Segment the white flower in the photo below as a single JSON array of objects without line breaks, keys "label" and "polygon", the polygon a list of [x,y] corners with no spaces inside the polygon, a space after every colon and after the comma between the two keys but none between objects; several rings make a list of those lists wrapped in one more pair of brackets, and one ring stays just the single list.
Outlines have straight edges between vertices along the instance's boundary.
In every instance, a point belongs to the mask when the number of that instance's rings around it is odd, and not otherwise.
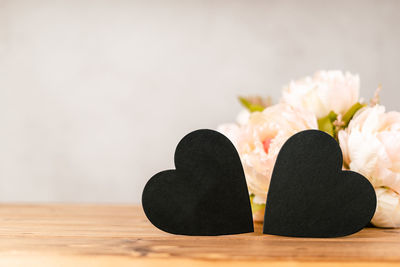
[{"label": "white flower", "polygon": [[392,190],[385,188],[376,188],[377,202],[377,207],[376,212],[371,222],[375,225],[381,227],[389,228],[400,227],[400,195]]},{"label": "white flower", "polygon": [[216,130],[224,135],[232,142],[235,147],[237,147],[237,141],[239,134],[240,128],[238,124],[232,123],[226,123],[218,126]]},{"label": "white flower", "polygon": [[239,124],[241,126],[246,125],[248,121],[251,113],[246,109],[242,109],[237,116],[236,119],[237,124]]},{"label": "white flower", "polygon": [[249,190],[249,192],[255,195],[253,203],[265,204],[271,176],[278,152],[287,139],[296,133],[308,129],[317,129],[317,124],[316,117],[311,113],[304,110],[297,109],[285,104],[280,104],[268,107],[262,112],[257,112],[251,113],[248,123],[240,129],[237,146],[242,162]]},{"label": "white flower", "polygon": [[309,76],[297,81],[293,81],[287,86],[283,90],[282,102],[287,103],[295,107],[307,110],[315,114],[317,118],[321,118],[329,114],[330,111],[334,111],[337,114],[345,114],[359,99],[359,93],[360,83],[358,75],[353,75],[347,71],[344,75],[341,71],[320,71],[315,73],[313,77],[309,77]]},{"label": "white flower", "polygon": [[235,146],[236,148],[237,144],[237,140],[239,135],[240,127],[244,125],[248,122],[250,116],[250,112],[246,109],[243,109],[238,115],[236,119],[236,123],[228,123],[222,124],[217,127],[217,131],[225,135]]},{"label": "white flower", "polygon": [[[364,108],[357,112],[346,130],[340,131],[338,135],[340,145],[342,149],[345,166],[352,170],[363,174],[371,183],[377,189],[383,187],[393,190],[396,195],[400,193],[400,112],[391,112],[385,113],[385,107],[377,105],[376,106]],[[389,220],[388,214],[390,209],[386,208],[389,202],[381,200],[381,204],[385,202],[386,209],[378,208],[373,219],[375,226],[387,227],[379,222]],[[400,225],[400,215],[391,213],[390,218],[394,218],[399,219],[391,225]],[[394,208],[392,208],[393,212],[400,212]],[[388,193],[385,193],[386,201]]]}]

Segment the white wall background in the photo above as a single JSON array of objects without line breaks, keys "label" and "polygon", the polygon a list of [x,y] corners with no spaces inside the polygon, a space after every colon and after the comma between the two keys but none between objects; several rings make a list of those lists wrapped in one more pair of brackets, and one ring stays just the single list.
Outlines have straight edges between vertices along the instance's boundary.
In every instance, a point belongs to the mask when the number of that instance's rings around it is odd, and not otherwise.
[{"label": "white wall background", "polygon": [[173,152],[179,139],[191,130],[199,128],[214,128],[220,123],[233,120],[240,107],[236,100],[237,95],[257,94],[270,95],[277,101],[282,86],[292,79],[299,78],[320,69],[342,69],[361,74],[362,94],[368,100],[379,83],[383,85],[382,100],[388,108],[400,110],[400,15],[400,1],[294,1],[220,1],[182,0],[88,1],[0,0],[0,201],[107,202],[139,202],[142,189],[147,179],[160,170],[173,167]]}]

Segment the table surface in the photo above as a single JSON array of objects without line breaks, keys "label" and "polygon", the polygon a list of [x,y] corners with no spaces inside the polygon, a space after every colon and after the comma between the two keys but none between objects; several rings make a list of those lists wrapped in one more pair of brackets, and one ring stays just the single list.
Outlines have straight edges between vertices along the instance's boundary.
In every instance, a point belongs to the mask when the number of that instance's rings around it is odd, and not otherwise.
[{"label": "table surface", "polygon": [[325,239],[294,238],[282,237],[261,234],[261,225],[256,225],[256,233],[214,237],[192,237],[167,234],[153,227],[146,218],[140,206],[130,205],[81,205],[49,204],[37,205],[4,204],[0,206],[0,266],[79,266],[208,266],[212,265],[225,266],[264,266],[268,263],[278,266],[334,266],[339,265],[364,266],[380,264],[386,266],[400,265],[400,229],[384,229],[368,228],[348,237]]}]

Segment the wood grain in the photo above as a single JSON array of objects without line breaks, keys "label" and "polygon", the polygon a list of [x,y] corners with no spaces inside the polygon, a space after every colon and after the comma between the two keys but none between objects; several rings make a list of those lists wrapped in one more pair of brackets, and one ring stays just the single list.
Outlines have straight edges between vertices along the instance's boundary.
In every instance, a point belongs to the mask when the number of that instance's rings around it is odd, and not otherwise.
[{"label": "wood grain", "polygon": [[216,237],[199,237],[177,236],[161,232],[148,222],[139,206],[120,205],[116,206],[110,205],[8,205],[2,204],[0,208],[0,266],[166,266],[209,266],[214,264],[220,266],[263,266],[267,263],[282,266],[322,266],[350,265],[355,266],[374,266],[378,264],[386,266],[400,266],[400,229],[385,229],[367,228],[356,234],[347,237],[327,239],[288,238],[261,234],[261,225],[256,225],[256,233]]}]

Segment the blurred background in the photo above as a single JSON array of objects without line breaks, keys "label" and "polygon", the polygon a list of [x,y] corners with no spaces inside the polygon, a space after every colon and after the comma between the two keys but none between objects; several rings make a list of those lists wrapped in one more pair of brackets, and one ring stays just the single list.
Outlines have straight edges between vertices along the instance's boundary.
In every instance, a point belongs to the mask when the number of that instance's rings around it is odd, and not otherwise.
[{"label": "blurred background", "polygon": [[377,85],[382,84],[381,100],[389,110],[400,110],[400,85],[399,80],[400,58],[400,1],[357,0],[327,1],[310,0],[296,1],[257,1],[145,0],[123,1],[119,0],[97,1],[82,0],[70,1],[30,1],[0,0],[0,202],[68,202],[139,203],[145,182],[156,172],[173,167],[173,155],[177,142],[189,131],[200,128],[214,128],[221,123],[233,121],[241,108],[237,100],[238,95],[271,95],[275,103],[279,100],[281,88],[291,80],[312,74],[319,69],[338,69],[359,74],[361,79],[361,95],[367,100],[372,97]]}]

